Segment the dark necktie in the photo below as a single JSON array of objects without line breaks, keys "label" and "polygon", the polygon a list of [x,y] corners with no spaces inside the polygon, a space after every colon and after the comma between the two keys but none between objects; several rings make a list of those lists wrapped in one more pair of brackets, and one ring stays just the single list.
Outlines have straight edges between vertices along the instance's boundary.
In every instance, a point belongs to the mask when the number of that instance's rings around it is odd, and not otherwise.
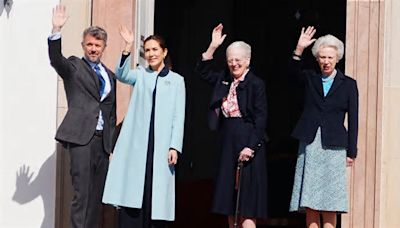
[{"label": "dark necktie", "polygon": [[100,86],[99,90],[100,98],[103,95],[105,86],[105,81],[100,72],[100,69],[98,65],[95,65],[94,68],[96,74],[99,80],[99,88]]}]

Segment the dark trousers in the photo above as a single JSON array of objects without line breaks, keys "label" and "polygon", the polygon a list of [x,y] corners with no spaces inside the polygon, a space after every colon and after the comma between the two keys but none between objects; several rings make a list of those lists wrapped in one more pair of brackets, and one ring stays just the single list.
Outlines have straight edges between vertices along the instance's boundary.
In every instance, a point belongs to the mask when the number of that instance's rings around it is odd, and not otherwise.
[{"label": "dark trousers", "polygon": [[109,155],[104,151],[103,144],[103,139],[101,134],[96,134],[87,145],[82,146],[71,144],[68,145],[70,156],[70,172],[72,180],[72,184],[74,191],[74,196],[71,203],[71,228],[97,228],[101,218],[101,214],[102,202],[101,204],[105,180],[109,162]]},{"label": "dark trousers", "polygon": [[119,210],[118,224],[118,228],[168,228],[167,223],[169,222],[162,220],[152,220],[144,215],[143,213],[144,213],[143,209],[129,208],[122,208]]}]

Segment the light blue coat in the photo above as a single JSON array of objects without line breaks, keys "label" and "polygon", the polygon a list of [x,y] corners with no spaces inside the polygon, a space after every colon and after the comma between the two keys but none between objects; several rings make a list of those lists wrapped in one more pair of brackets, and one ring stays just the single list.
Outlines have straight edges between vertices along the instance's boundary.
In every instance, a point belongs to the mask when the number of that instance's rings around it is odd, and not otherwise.
[{"label": "light blue coat", "polygon": [[[156,81],[157,73],[148,68],[144,68],[140,66],[133,70],[130,69],[132,59],[128,57],[122,67],[117,66],[116,71],[117,79],[123,82],[134,86],[129,106],[113,154],[106,180],[103,197],[103,203],[133,208],[142,208],[148,141],[152,104],[153,91]],[[181,153],[183,140],[185,108],[185,86],[183,77],[174,72],[170,71],[165,77],[159,77],[157,84],[154,124],[154,153],[152,195],[152,219],[172,221],[175,217],[175,172],[174,167],[168,165],[168,149],[173,148]]]}]

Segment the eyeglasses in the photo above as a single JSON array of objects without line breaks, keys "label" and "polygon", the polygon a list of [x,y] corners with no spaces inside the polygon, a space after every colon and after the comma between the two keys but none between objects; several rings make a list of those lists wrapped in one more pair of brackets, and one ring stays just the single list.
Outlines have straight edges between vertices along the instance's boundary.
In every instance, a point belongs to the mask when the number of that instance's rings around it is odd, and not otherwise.
[{"label": "eyeglasses", "polygon": [[245,60],[243,59],[239,59],[236,58],[232,59],[227,59],[227,63],[231,65],[232,64],[236,63],[240,64]]}]

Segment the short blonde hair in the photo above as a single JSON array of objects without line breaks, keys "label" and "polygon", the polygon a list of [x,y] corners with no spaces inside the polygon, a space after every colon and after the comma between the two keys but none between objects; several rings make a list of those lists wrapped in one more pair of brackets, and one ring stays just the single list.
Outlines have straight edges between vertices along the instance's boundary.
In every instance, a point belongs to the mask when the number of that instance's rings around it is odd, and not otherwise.
[{"label": "short blonde hair", "polygon": [[322,36],[317,39],[314,44],[311,51],[312,51],[312,53],[316,58],[318,57],[318,53],[321,47],[322,48],[327,47],[331,47],[335,49],[337,52],[337,56],[339,61],[340,60],[343,58],[344,52],[344,46],[343,42],[334,36],[329,34],[328,35]]}]

